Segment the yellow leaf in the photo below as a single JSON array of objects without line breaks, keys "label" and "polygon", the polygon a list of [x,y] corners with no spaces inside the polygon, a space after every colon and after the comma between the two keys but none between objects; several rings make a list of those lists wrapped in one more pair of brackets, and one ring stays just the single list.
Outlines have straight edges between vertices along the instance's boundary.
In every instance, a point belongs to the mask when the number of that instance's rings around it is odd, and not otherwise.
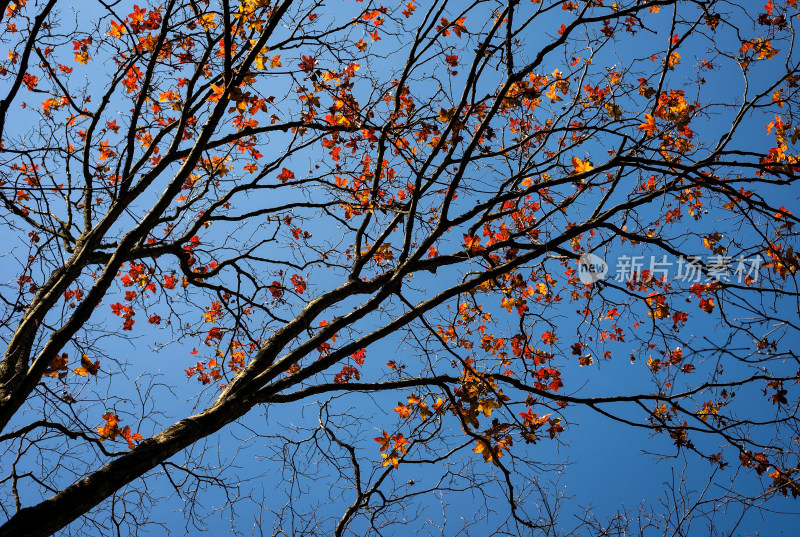
[{"label": "yellow leaf", "polygon": [[215,92],[208,97],[208,101],[213,102],[217,102],[222,96],[224,92],[225,88],[223,85],[218,86],[218,85],[211,84],[211,89]]},{"label": "yellow leaf", "polygon": [[556,87],[555,85],[551,85],[549,90],[545,93],[546,97],[550,98],[552,103],[553,102],[562,101],[563,99],[555,93]]},{"label": "yellow leaf", "polygon": [[442,122],[446,122],[450,120],[454,113],[454,109],[447,109],[441,108],[439,112],[438,119],[438,120]]},{"label": "yellow leaf", "polygon": [[385,467],[391,465],[395,468],[398,468],[399,464],[399,460],[395,452],[391,453],[392,454],[382,453],[381,455],[383,459],[384,459],[382,463],[382,467]]},{"label": "yellow leaf", "polygon": [[215,13],[209,13],[201,16],[197,21],[205,30],[209,30],[213,29],[217,27],[217,25],[214,21],[215,17]]},{"label": "yellow leaf", "polygon": [[675,69],[673,68],[680,63],[680,58],[681,58],[680,54],[676,52],[672,52],[667,59],[666,64],[667,62],[667,67],[671,69]]},{"label": "yellow leaf", "polygon": [[478,411],[483,413],[486,417],[490,417],[494,408],[500,408],[499,403],[494,399],[485,399],[481,400],[477,408]]}]

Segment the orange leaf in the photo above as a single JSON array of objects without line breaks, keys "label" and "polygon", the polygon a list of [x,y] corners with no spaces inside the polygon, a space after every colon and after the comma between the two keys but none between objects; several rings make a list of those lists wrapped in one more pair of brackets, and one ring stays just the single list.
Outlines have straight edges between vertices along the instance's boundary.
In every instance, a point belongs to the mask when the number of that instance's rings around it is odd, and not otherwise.
[{"label": "orange leaf", "polygon": [[546,331],[541,336],[545,344],[551,345],[555,343],[558,339],[552,331]]},{"label": "orange leaf", "polygon": [[714,310],[715,304],[713,298],[709,297],[709,298],[700,300],[699,305],[702,310],[710,314]]},{"label": "orange leaf", "polygon": [[409,418],[412,407],[409,405],[405,405],[398,401],[398,406],[394,408],[394,411],[397,412],[402,419]]},{"label": "orange leaf", "polygon": [[588,172],[594,168],[588,161],[583,161],[576,157],[572,157],[572,163],[574,170],[575,174]]},{"label": "orange leaf", "polygon": [[93,363],[88,356],[84,354],[81,359],[81,367],[75,368],[73,372],[81,376],[86,376],[90,374],[93,376],[97,376],[100,366],[100,361],[98,360]]},{"label": "orange leaf", "polygon": [[286,183],[290,180],[293,180],[295,177],[294,173],[286,168],[282,168],[282,172],[277,176],[280,181],[285,184]]},{"label": "orange leaf", "polygon": [[645,122],[641,124],[637,129],[643,131],[649,136],[653,136],[657,128],[655,122],[654,118],[649,114],[645,114]]}]

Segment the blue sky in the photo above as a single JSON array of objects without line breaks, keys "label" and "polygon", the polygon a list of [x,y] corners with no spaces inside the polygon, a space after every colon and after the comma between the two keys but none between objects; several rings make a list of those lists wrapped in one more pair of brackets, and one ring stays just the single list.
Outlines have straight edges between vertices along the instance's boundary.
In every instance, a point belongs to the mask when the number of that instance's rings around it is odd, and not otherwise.
[{"label": "blue sky", "polygon": [[[659,510],[663,501],[695,499],[714,475],[702,500],[726,498],[725,485],[734,479],[738,491],[758,495],[763,481],[739,469],[735,458],[725,470],[717,470],[692,452],[682,451],[678,456],[671,438],[623,425],[587,408],[568,407],[563,414],[566,430],[555,442],[545,439],[528,447],[519,439],[515,447],[542,465],[540,484],[551,507],[564,497],[556,534],[565,534],[588,509],[602,521],[624,510],[635,514],[641,505]],[[273,513],[292,499],[320,518],[338,518],[352,499],[353,487],[310,442],[294,448],[293,443],[320,434],[320,443],[344,465],[346,452],[318,430],[320,406],[328,399],[313,398],[296,403],[254,409],[246,418],[172,459],[191,468],[202,459],[214,474],[243,477],[234,511],[223,507],[231,498],[212,485],[200,485],[203,508],[186,533],[225,532],[233,525],[244,535],[261,520],[263,535],[272,535]],[[148,327],[144,310],[137,315],[136,332],[118,338],[121,321],[106,309],[119,298],[109,295],[95,319],[106,333],[98,343],[121,368],[103,366],[101,375],[74,389],[89,401],[81,414],[88,423],[111,407],[145,436],[209,403],[219,389],[213,385],[200,392],[196,379],[187,379],[184,369],[213,356],[213,349],[203,344],[205,326],[199,321],[210,297],[190,294],[177,310],[194,325],[189,334],[175,335],[168,326]],[[559,358],[565,382],[563,393],[581,396],[629,394],[655,390],[647,350],[634,342],[598,345],[592,366],[580,367],[569,354],[569,344],[584,333],[573,303],[547,307],[543,327],[556,328],[563,344]],[[466,487],[469,465],[484,465],[470,447],[452,461],[452,484],[466,488],[441,500],[435,492],[424,495],[414,509],[399,506],[388,535],[403,534],[403,517],[425,519],[424,532],[437,534],[436,525],[448,520],[446,535],[457,535],[461,516],[479,518],[468,534],[483,535],[495,520],[484,517],[487,506],[501,519],[507,515],[500,475],[488,464],[477,469],[489,477],[478,487]],[[365,474],[376,478],[382,471],[375,436],[398,430],[410,431],[411,425],[399,422],[393,407],[409,394],[402,392],[364,397],[360,395],[337,397],[328,405],[343,441],[353,440]],[[797,525],[797,508],[794,501],[771,497],[765,515],[753,509],[740,519],[741,511],[718,499],[701,509],[717,508],[717,528],[734,528],[737,535],[784,535]],[[670,40],[670,14],[665,10],[646,19],[649,29],[615,47],[596,52],[592,74],[616,64],[650,70],[649,55]],[[412,337],[431,337],[419,323],[409,327],[413,334],[400,334],[367,347],[367,362],[362,371],[365,379],[387,379],[386,361],[395,360],[421,368],[425,358],[446,363],[451,359],[445,349],[434,349],[427,358],[415,348]],[[740,104],[745,82],[733,58],[712,58],[716,68],[702,71],[706,82],[690,100]],[[178,497],[163,474],[152,480],[151,500],[141,500],[154,519],[179,534],[183,533],[188,494]],[[687,355],[707,340],[725,343],[726,332],[715,316],[697,315],[697,304],[690,304],[691,322],[680,331]],[[754,151],[765,151],[775,142],[765,129],[775,110],[750,113],[731,144]],[[424,490],[442,476],[444,465],[433,468],[409,462],[390,472],[388,480],[404,491]],[[682,64],[668,76],[674,87],[694,88],[700,60],[710,56],[703,41],[690,41],[680,49]],[[718,212],[698,221],[686,217],[671,230],[696,233],[683,247],[701,256],[707,253],[698,237],[727,225]],[[721,106],[691,123],[699,140],[715,140],[730,127],[730,110]],[[564,11],[557,9],[529,32],[531,38],[520,47],[520,57],[533,53],[554,36]],[[783,73],[786,49],[776,61],[754,63],[749,74],[749,96],[759,92],[759,84]],[[448,270],[416,278],[408,297],[419,300],[461,274]],[[759,387],[740,391],[734,407],[757,415],[772,412]],[[615,243],[601,253],[613,270],[621,255],[663,255],[657,250]],[[580,145],[581,156],[600,166],[607,150],[618,142],[610,136]],[[295,155],[284,164],[299,176],[313,173],[320,152],[313,149]],[[297,214],[297,221],[315,236],[334,239],[339,231],[317,214],[304,221]],[[512,334],[518,315],[506,313],[494,299],[485,308],[493,314],[496,328]],[[698,352],[689,357],[699,367],[694,377],[676,377],[675,391],[718,366]],[[798,201],[777,188],[759,189],[762,197],[796,211]],[[319,8],[320,17],[347,17],[362,5],[349,2]],[[101,90],[105,65],[98,62],[80,68],[79,75]],[[405,36],[374,44],[391,59],[404,57]],[[309,295],[336,285],[339,280],[318,270],[309,282]],[[399,66],[376,60],[361,67],[381,78]],[[448,435],[438,448],[461,443],[459,427],[453,420],[445,426]],[[566,59],[555,54],[544,63],[541,72],[567,71]],[[534,489],[520,507],[531,514],[545,508]],[[30,115],[13,108],[9,120],[25,135]],[[203,233],[204,242],[223,240],[231,232],[221,225]],[[445,94],[456,93],[467,69],[460,66],[461,75],[448,75]],[[632,319],[648,320],[643,301],[629,300]],[[728,29],[717,36],[729,50],[737,50],[739,39]],[[470,60],[467,46],[457,41],[446,42],[465,64]],[[264,198],[258,194],[237,203],[241,212],[261,205]],[[460,247],[461,229],[440,244],[441,252]],[[419,95],[436,96],[437,87],[430,78],[418,86]],[[800,343],[797,333],[787,330],[781,344],[788,349]],[[282,459],[285,452],[298,465],[295,484]],[[778,300],[777,309],[790,317],[795,307],[790,298]],[[3,281],[17,279],[11,262],[0,264]],[[262,152],[285,143],[289,135],[273,135]],[[729,375],[745,374],[749,366],[724,363]],[[645,419],[639,408],[619,409],[622,417]],[[687,534],[707,534],[702,515]],[[672,495],[669,485],[684,478],[684,493]],[[285,52],[284,72],[291,74],[297,62]],[[23,243],[10,248],[19,260],[28,255]],[[304,193],[283,191],[277,200],[299,199]],[[353,92],[365,96],[372,90],[364,79]],[[746,242],[756,237],[735,231],[727,237]],[[732,10],[730,20],[745,25],[744,12]],[[153,299],[148,308],[163,312],[167,302]],[[475,169],[491,182],[500,171]],[[611,361],[599,358],[603,348],[614,349]],[[76,8],[77,17],[91,19],[95,14]],[[465,197],[455,208],[468,208],[473,198]],[[509,410],[513,415],[526,409],[517,403]],[[109,117],[126,111],[122,101]],[[354,522],[353,532],[365,527],[363,519]],[[495,79],[491,77],[484,89],[493,92]],[[444,78],[446,67],[437,64],[436,72]],[[153,535],[162,533],[164,526],[152,526]],[[550,261],[553,273],[565,269]],[[741,337],[735,344],[752,345]],[[265,281],[278,276],[264,272]],[[130,222],[141,216],[132,211]],[[31,500],[40,493],[30,489]]]}]

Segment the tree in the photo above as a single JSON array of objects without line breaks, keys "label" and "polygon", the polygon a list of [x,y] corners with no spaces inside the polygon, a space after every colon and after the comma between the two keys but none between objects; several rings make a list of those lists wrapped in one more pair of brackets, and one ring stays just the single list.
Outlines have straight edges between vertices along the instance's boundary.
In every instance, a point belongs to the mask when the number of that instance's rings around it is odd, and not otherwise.
[{"label": "tree", "polygon": [[[425,503],[464,492],[477,500],[476,520],[511,534],[543,532],[562,522],[541,506],[558,499],[544,487],[554,444],[568,441],[575,420],[607,420],[654,433],[650,444],[683,456],[692,470],[739,476],[724,500],[747,506],[798,494],[797,310],[796,201],[799,67],[793,31],[797,0],[768,1],[764,7],[722,0],[551,0],[406,3],[200,0],[163,2],[19,0],[3,2],[4,86],[1,108],[4,260],[0,418],[4,523],[0,535],[131,533],[151,522],[148,512],[169,487],[184,502],[188,523],[201,523],[202,496],[210,486],[235,490],[238,444],[274,461],[262,482],[269,491],[324,476],[344,491],[325,509],[320,494],[294,495],[262,523],[284,533],[392,532],[397,515],[425,524]],[[298,416],[311,403],[314,424],[285,428],[262,417]],[[410,467],[426,467],[427,482],[403,481]],[[714,515],[701,497],[686,513]],[[588,514],[581,527],[596,527]]]}]

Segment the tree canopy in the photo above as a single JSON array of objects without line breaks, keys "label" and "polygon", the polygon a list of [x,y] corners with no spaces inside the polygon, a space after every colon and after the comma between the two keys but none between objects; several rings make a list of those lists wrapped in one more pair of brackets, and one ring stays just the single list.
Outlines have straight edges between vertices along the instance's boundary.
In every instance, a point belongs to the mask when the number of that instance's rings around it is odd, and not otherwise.
[{"label": "tree canopy", "polygon": [[[182,511],[181,524],[199,529],[218,508],[238,533],[368,535],[405,533],[546,535],[602,531],[683,535],[694,522],[711,535],[737,528],[715,522],[725,507],[771,510],[800,494],[798,315],[797,192],[800,53],[794,51],[797,0],[605,0],[343,1],[267,0],[4,0],[2,16],[0,191],[3,245],[0,328],[4,351],[0,371],[0,536],[134,534],[159,528],[180,531],[161,503]],[[642,449],[685,463],[694,478],[674,484],[674,502],[630,516],[596,513],[558,517],[570,499],[554,490],[581,424],[602,423],[595,444],[614,447],[613,430],[629,430]],[[709,476],[715,496],[687,494],[698,476]],[[236,517],[244,496],[259,507],[256,521]]]}]

